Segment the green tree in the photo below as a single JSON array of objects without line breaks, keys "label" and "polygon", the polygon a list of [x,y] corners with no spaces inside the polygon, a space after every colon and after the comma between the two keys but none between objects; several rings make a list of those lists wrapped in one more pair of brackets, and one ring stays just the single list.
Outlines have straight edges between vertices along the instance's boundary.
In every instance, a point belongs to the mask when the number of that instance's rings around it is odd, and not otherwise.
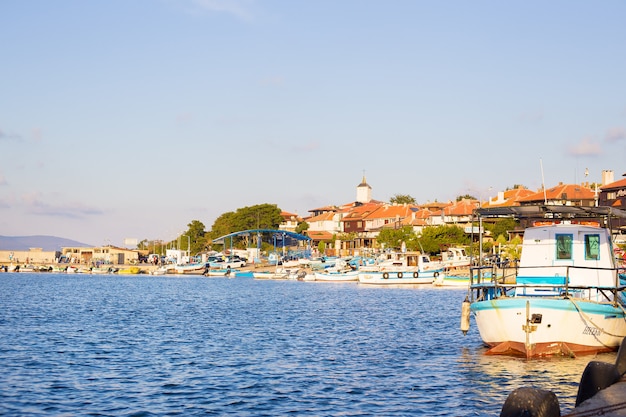
[{"label": "green tree", "polygon": [[507,232],[515,229],[519,222],[512,218],[501,218],[503,219],[498,219],[493,223],[483,223],[483,227],[490,232],[492,237],[496,238],[501,235],[508,239],[508,234]]},{"label": "green tree", "polygon": [[188,229],[181,237],[180,244],[181,242],[181,250],[188,250],[191,256],[195,255],[199,252],[205,249],[206,244],[205,235],[205,225],[201,222],[197,220],[193,220],[187,225]]},{"label": "green tree", "polygon": [[416,242],[416,236],[411,226],[405,226],[398,229],[386,228],[381,230],[376,239],[378,244],[382,246],[384,244],[385,249],[400,250],[403,242],[405,243],[407,250],[414,250],[414,246]]},{"label": "green tree", "polygon": [[[281,210],[276,204],[261,204],[253,206],[240,208],[233,212],[228,212],[221,215],[216,219],[209,236],[213,239],[236,232],[253,229],[277,229],[282,222]],[[249,247],[248,236],[242,236],[233,242],[235,246],[242,247]]]},{"label": "green tree", "polygon": [[464,194],[466,195],[460,195],[456,197],[456,200],[457,202],[462,200],[465,199],[472,200],[476,200],[478,199],[469,194]]},{"label": "green tree", "polygon": [[295,230],[295,232],[301,234],[305,231],[309,229],[309,225],[307,222],[303,221],[304,222],[299,223]]},{"label": "green tree", "polygon": [[326,243],[327,242],[321,241],[318,244],[318,251],[321,256],[322,256],[325,254],[326,246],[327,246]]},{"label": "green tree", "polygon": [[229,234],[234,229],[235,219],[235,212],[225,212],[219,216],[214,222],[211,230],[210,235],[213,239]]},{"label": "green tree", "polygon": [[465,246],[470,243],[470,239],[460,226],[452,225],[442,225],[438,226],[433,226],[424,228],[419,239],[420,245],[422,250],[427,253],[432,254],[441,253],[442,248],[452,246]]},{"label": "green tree", "polygon": [[411,196],[407,194],[408,195],[400,194],[395,194],[395,195],[391,197],[390,202],[392,204],[416,204],[416,199]]}]

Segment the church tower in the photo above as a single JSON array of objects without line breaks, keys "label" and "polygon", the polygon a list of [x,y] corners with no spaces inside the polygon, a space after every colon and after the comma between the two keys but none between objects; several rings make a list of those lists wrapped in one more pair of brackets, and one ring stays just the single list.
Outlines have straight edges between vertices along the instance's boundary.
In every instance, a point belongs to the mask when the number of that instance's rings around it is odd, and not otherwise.
[{"label": "church tower", "polygon": [[367,203],[371,201],[372,200],[371,193],[371,187],[367,184],[366,179],[364,174],[363,177],[362,181],[357,187],[356,201],[359,203]]}]

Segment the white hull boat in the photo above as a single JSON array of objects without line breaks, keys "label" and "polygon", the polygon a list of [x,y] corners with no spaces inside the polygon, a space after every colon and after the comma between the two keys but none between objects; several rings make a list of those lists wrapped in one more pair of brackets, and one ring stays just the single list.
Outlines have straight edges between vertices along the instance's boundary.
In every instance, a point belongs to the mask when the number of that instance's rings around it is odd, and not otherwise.
[{"label": "white hull boat", "polygon": [[392,254],[390,258],[376,264],[359,268],[358,278],[359,284],[380,285],[414,285],[431,284],[444,273],[443,264],[432,262],[427,255],[416,252],[410,252],[401,254]]},{"label": "white hull boat", "polygon": [[358,280],[360,284],[379,285],[401,285],[432,284],[433,282],[442,272],[438,270],[424,271],[420,271],[416,268],[406,268],[399,270],[367,271],[360,271],[358,275]]},{"label": "white hull boat", "polygon": [[191,264],[187,264],[177,265],[174,267],[174,271],[176,274],[195,275],[200,275],[204,274],[207,269],[207,265],[204,263],[195,263]]},{"label": "white hull boat", "polygon": [[330,271],[316,272],[314,273],[315,281],[330,282],[358,282],[358,269],[353,271],[348,271],[344,272],[338,271]]},{"label": "white hull boat", "polygon": [[[471,283],[468,298],[464,303],[461,331],[468,332],[470,313],[473,314],[482,340],[490,349],[487,353],[521,355],[529,358],[554,355],[592,354],[616,350],[626,335],[626,321],[625,282],[615,264],[610,230],[599,226],[604,220],[591,221],[569,220],[584,215],[595,218],[602,214],[626,216],[626,212],[604,207],[574,207],[536,206],[532,214],[529,207],[507,208],[514,215],[531,217],[542,216],[562,219],[536,222],[525,230],[520,260],[513,279],[499,278],[481,278],[481,274]],[[478,215],[488,215],[494,210],[478,209]],[[502,208],[496,212],[502,214]]]}]

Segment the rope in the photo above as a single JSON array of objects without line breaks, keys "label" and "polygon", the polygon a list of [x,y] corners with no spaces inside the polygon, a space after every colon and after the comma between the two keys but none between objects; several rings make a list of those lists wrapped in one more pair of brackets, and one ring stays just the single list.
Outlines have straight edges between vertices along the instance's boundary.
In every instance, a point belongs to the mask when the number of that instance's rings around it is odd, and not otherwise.
[{"label": "rope", "polygon": [[[594,327],[604,333],[610,336],[621,338],[622,338],[626,337],[626,335],[621,335],[613,334],[609,332],[595,324],[591,318],[585,314],[573,298],[568,298],[582,317],[585,322],[589,322]],[[618,305],[622,311],[626,314],[626,310],[624,310],[624,307],[620,304],[618,304]]]}]

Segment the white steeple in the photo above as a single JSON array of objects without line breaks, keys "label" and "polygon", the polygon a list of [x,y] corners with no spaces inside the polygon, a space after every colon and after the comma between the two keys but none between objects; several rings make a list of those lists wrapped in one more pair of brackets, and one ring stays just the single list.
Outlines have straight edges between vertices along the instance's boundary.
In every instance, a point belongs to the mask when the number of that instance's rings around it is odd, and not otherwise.
[{"label": "white steeple", "polygon": [[363,178],[361,183],[357,186],[357,190],[356,201],[360,203],[367,203],[371,201],[372,200],[371,193],[371,187],[367,184],[365,175],[363,175]]}]

